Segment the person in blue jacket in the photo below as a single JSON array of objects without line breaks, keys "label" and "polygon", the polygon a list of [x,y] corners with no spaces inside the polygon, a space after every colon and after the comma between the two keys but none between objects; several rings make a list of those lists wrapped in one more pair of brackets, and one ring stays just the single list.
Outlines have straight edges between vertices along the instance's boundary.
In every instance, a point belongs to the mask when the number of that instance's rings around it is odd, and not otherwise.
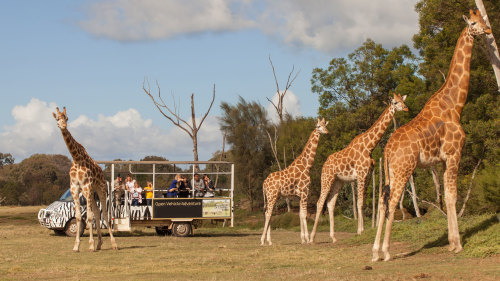
[{"label": "person in blue jacket", "polygon": [[167,190],[167,198],[175,198],[178,196],[178,192],[181,180],[181,175],[179,174],[177,174],[172,182],[170,186]]}]

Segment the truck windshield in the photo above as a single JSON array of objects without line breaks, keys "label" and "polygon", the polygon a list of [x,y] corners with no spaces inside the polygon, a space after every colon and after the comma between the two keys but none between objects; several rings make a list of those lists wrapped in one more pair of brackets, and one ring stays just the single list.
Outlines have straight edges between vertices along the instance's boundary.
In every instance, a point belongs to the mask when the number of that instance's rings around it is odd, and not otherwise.
[{"label": "truck windshield", "polygon": [[70,189],[69,189],[60,197],[59,201],[69,202],[73,201],[73,200]]}]

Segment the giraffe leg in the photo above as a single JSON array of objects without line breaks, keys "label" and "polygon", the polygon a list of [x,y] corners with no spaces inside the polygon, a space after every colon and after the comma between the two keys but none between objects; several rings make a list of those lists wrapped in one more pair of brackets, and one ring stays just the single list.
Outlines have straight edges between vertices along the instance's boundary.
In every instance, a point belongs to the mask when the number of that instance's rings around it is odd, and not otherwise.
[{"label": "giraffe leg", "polygon": [[93,252],[94,250],[93,228],[94,215],[92,205],[94,200],[93,195],[94,197],[94,192],[89,192],[89,195],[87,199],[87,220],[89,227],[89,251]]},{"label": "giraffe leg", "polygon": [[326,200],[330,191],[332,183],[336,177],[327,175],[323,172],[321,176],[322,177],[321,184],[321,193],[317,203],[317,207],[315,219],[313,228],[311,233],[310,242],[310,243],[314,243],[314,241],[316,233],[319,220],[319,216],[320,217]]},{"label": "giraffe leg", "polygon": [[378,223],[376,235],[374,243],[372,250],[373,255],[372,259],[372,263],[380,260],[379,256],[380,242],[383,226],[385,219],[385,213],[386,207],[383,200],[383,196],[382,195],[379,199],[378,208],[378,215],[379,213],[378,219]]},{"label": "giraffe leg", "polygon": [[115,239],[113,235],[113,232],[111,228],[111,223],[109,219],[108,212],[108,207],[106,203],[107,203],[106,193],[101,190],[97,192],[98,193],[102,208],[103,212],[104,220],[106,223],[112,246],[112,249],[117,250],[118,250],[118,248]]},{"label": "giraffe leg", "polygon": [[460,156],[456,157],[450,157],[446,162],[446,169],[444,175],[445,197],[447,211],[448,227],[449,251],[455,251],[455,253],[461,252],[463,249],[461,245],[457,216],[456,210],[457,192],[457,188],[456,186],[459,163]]},{"label": "giraffe leg", "polygon": [[302,244],[310,243],[309,242],[309,235],[307,225],[307,200],[309,184],[307,184],[304,192],[301,193],[300,205],[299,218],[300,216],[301,226],[301,238]]},{"label": "giraffe leg", "polygon": [[73,249],[74,252],[79,252],[80,238],[80,234],[82,226],[82,215],[80,206],[79,193],[79,189],[76,185],[72,183],[71,186],[71,191],[73,199],[75,206],[75,216],[77,223],[77,228],[75,241]]},{"label": "giraffe leg", "polygon": [[[413,172],[413,169],[407,169],[407,171],[399,173],[396,172],[393,180],[394,184],[391,187],[390,195],[389,200],[389,214],[387,220],[386,227],[384,235],[384,241],[382,247],[382,251],[384,255],[384,261],[389,261],[391,258],[389,251],[392,226],[394,219],[394,213],[398,204],[405,186],[410,176]],[[380,215],[383,216],[383,214]]]},{"label": "giraffe leg", "polygon": [[97,247],[96,245],[96,250],[100,250],[102,245],[102,237],[100,223],[101,219],[100,210],[97,204],[96,200],[93,200],[92,206],[95,218],[95,221],[98,238]]},{"label": "giraffe leg", "polygon": [[[265,214],[265,219],[264,230],[261,239],[261,245],[263,246],[265,242],[267,232],[270,230],[270,221],[275,203],[277,199],[278,198],[269,194],[266,196],[268,200],[266,211]],[[269,245],[272,245],[270,234],[268,234],[267,237],[267,241]]]},{"label": "giraffe leg", "polygon": [[358,178],[357,185],[358,201],[357,199],[358,219],[358,223],[357,234],[360,235],[364,230],[364,222],[363,207],[364,203],[365,185],[366,176]]},{"label": "giraffe leg", "polygon": [[338,197],[339,191],[343,184],[344,183],[338,180],[334,182],[333,191],[331,197],[331,198],[327,204],[328,209],[329,213],[330,231],[330,238],[332,239],[332,243],[335,243],[337,240],[334,235],[334,212],[336,201]]}]

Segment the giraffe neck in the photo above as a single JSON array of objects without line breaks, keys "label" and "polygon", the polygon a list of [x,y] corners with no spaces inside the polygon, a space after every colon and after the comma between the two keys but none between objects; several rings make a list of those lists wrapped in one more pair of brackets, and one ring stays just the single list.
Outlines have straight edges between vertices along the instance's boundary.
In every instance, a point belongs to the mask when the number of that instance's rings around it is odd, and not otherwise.
[{"label": "giraffe neck", "polygon": [[86,152],[82,145],[77,142],[72,136],[70,132],[66,129],[61,129],[61,132],[68,149],[74,161],[78,162],[83,160],[88,157],[89,157]]},{"label": "giraffe neck", "polygon": [[390,124],[395,113],[395,108],[391,103],[379,117],[376,121],[367,131],[362,134],[354,140],[360,139],[358,140],[364,143],[364,148],[368,150],[370,154],[381,139],[387,128]]},{"label": "giraffe neck", "polygon": [[311,168],[314,161],[315,156],[317,147],[319,141],[320,133],[315,129],[311,134],[302,152],[295,160],[290,166],[293,166],[298,164],[302,164],[308,170]]},{"label": "giraffe neck", "polygon": [[458,40],[450,65],[449,71],[445,81],[441,88],[430,98],[423,111],[431,106],[427,106],[431,101],[436,100],[441,104],[446,105],[446,109],[455,111],[460,115],[466,101],[467,97],[470,73],[470,63],[474,38],[469,31],[469,27],[465,27]]}]

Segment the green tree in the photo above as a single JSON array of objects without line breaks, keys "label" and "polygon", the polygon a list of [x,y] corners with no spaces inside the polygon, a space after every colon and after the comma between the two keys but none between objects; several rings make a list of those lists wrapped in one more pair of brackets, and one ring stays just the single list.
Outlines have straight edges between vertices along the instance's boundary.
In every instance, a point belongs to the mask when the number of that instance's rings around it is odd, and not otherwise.
[{"label": "green tree", "polygon": [[256,200],[262,200],[262,184],[269,171],[273,159],[272,156],[269,142],[266,134],[266,130],[269,126],[265,109],[261,105],[256,102],[248,102],[241,97],[236,105],[231,105],[225,102],[221,103],[222,115],[220,122],[221,130],[227,132],[227,141],[231,148],[231,153],[234,160],[237,164],[235,167],[235,183],[236,192],[248,198],[250,202],[250,208],[257,206]]}]

